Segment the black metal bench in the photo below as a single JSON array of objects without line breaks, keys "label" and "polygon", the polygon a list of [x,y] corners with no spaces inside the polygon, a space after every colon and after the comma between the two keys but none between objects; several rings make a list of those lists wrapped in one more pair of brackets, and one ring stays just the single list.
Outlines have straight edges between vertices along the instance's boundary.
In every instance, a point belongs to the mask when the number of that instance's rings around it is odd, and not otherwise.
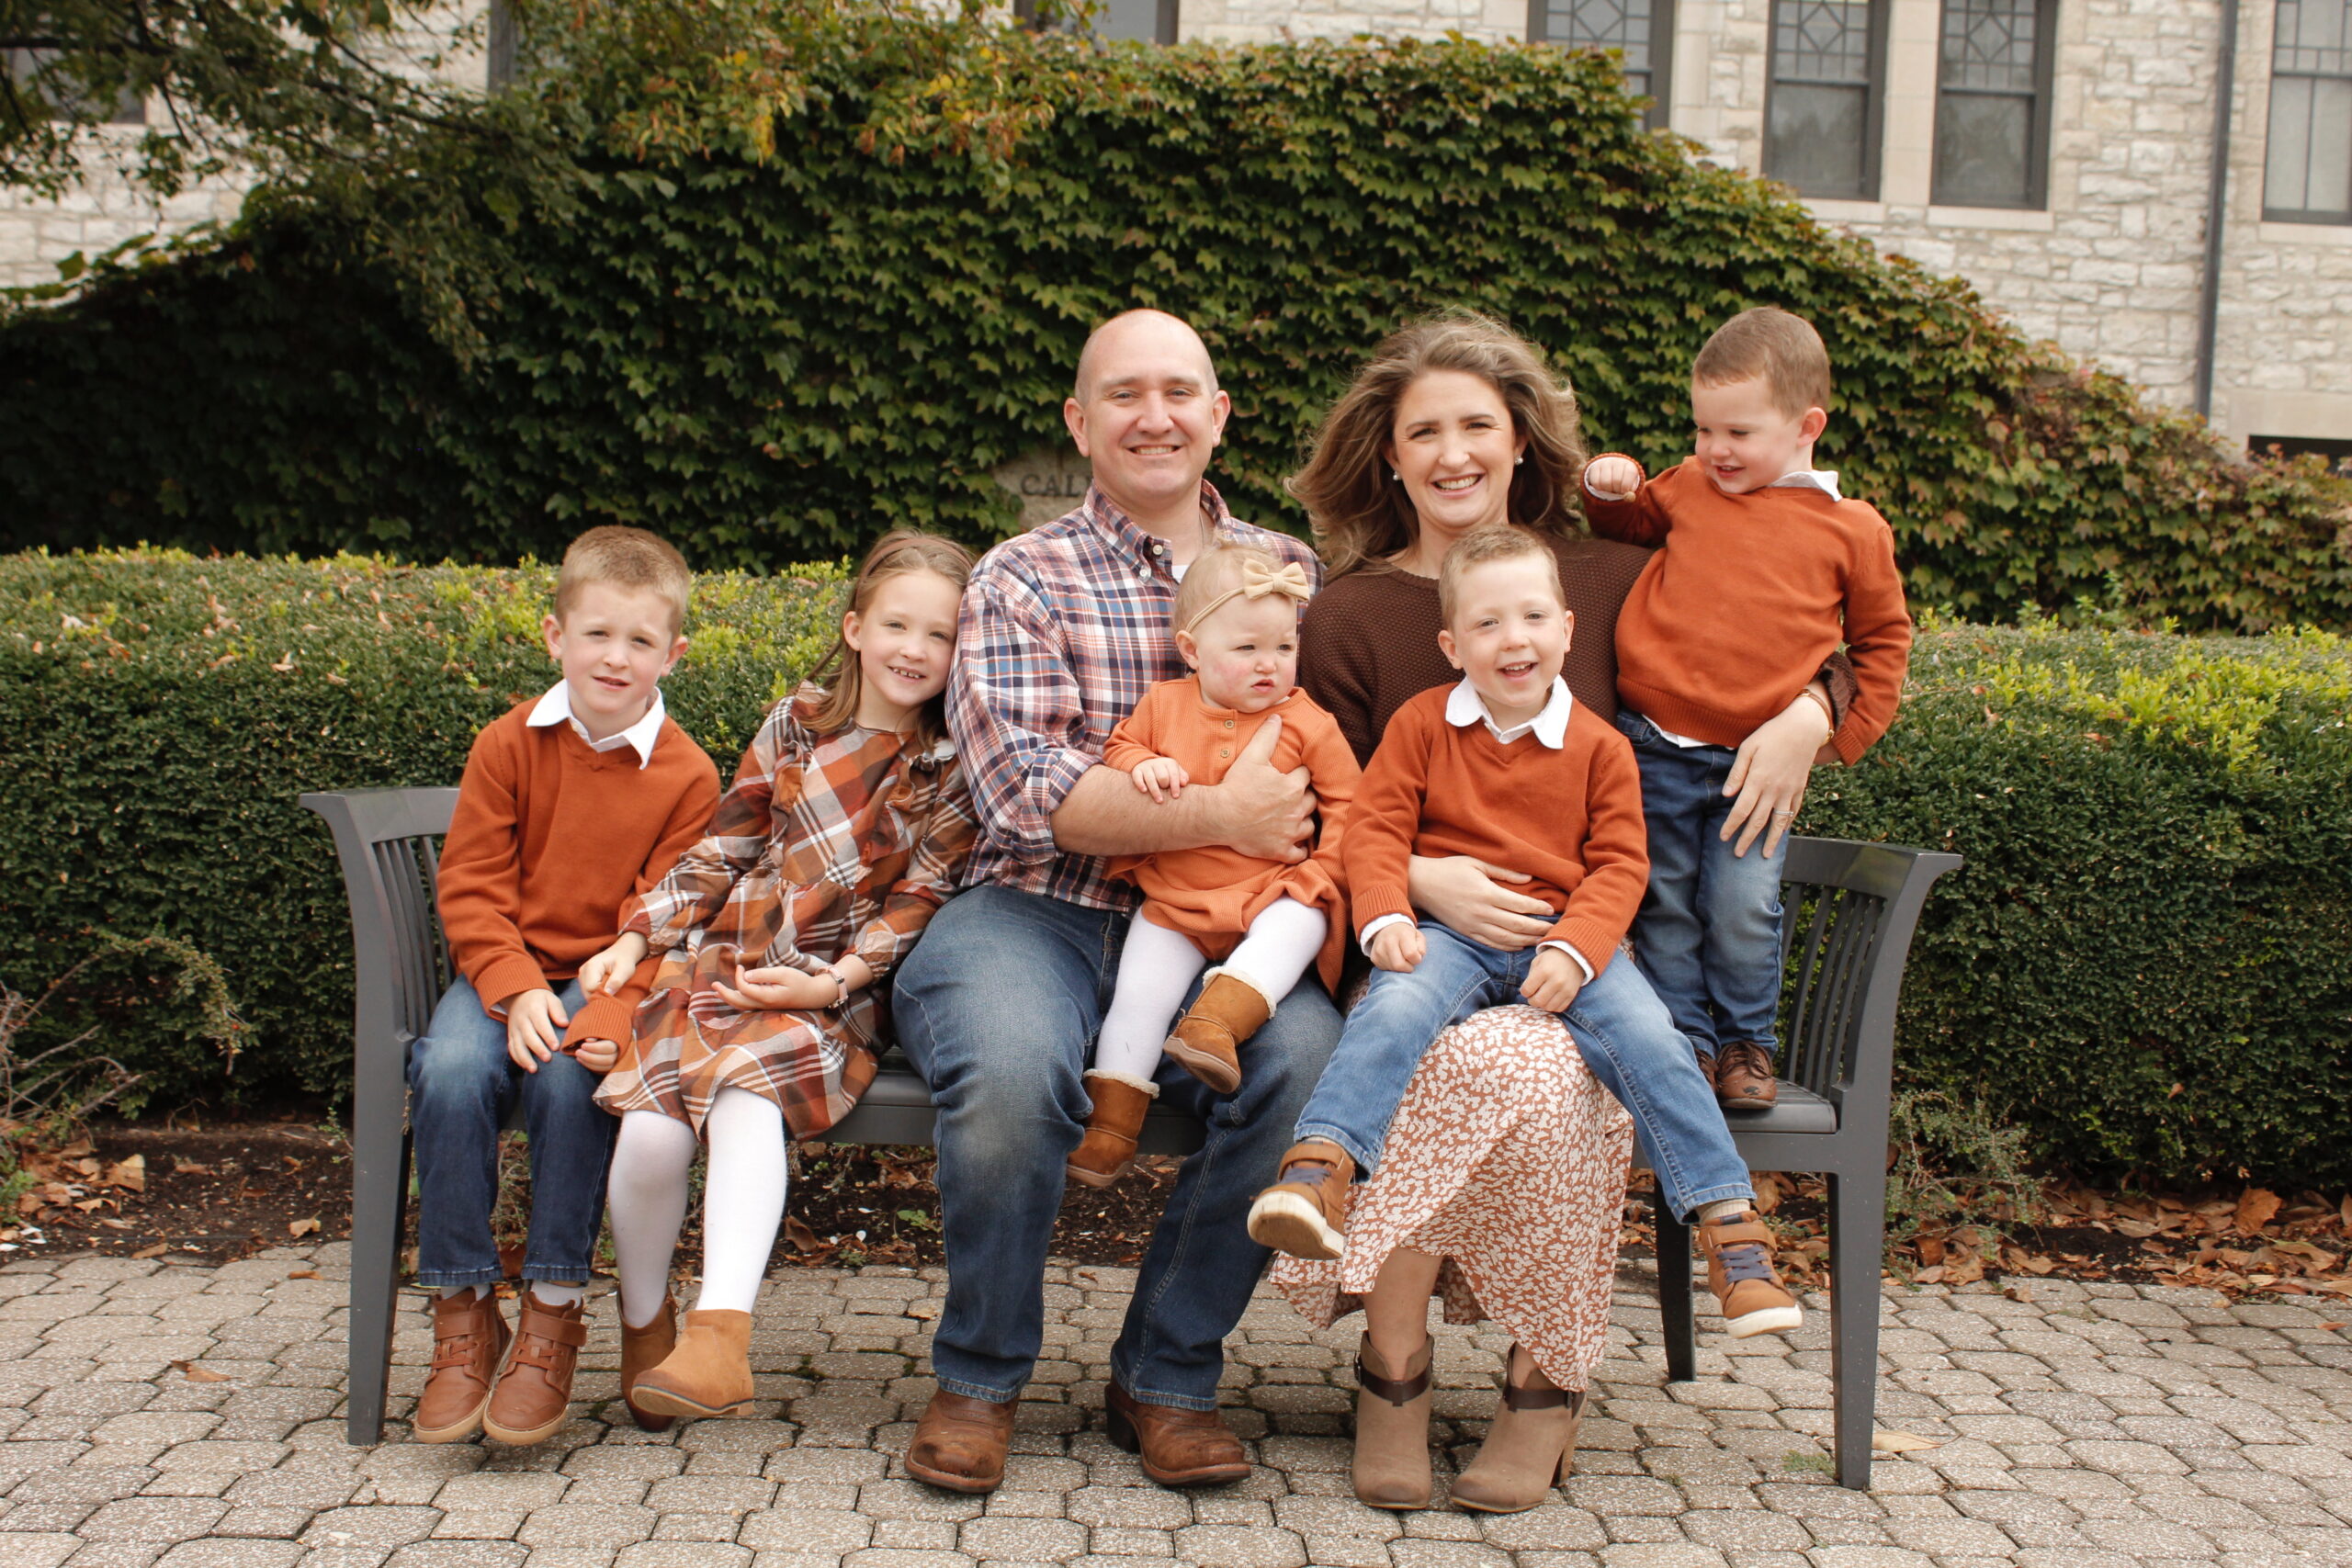
[{"label": "black metal bench", "polygon": [[[1853,841],[1792,839],[1784,877],[1792,891],[1785,939],[1792,966],[1777,1108],[1734,1120],[1739,1147],[1752,1169],[1825,1173],[1828,1184],[1836,1461],[1843,1485],[1868,1486],[1877,1366],[1878,1311],[1894,1023],[1904,964],[1922,905],[1934,881],[1961,864],[1955,855]],[[352,1122],[354,1199],[346,1438],[355,1444],[378,1441],[384,1417],[409,1172],[405,1071],[408,1044],[424,1030],[453,974],[435,908],[437,849],[456,803],[454,788],[413,788],[304,795],[300,801],[332,826],[350,904],[355,944],[356,998]],[[920,1078],[893,1054],[854,1111],[827,1135],[837,1143],[927,1145],[933,1139],[933,1104]],[[1661,1209],[1657,1214],[1660,1290],[1670,1379],[1693,1377],[1694,1321],[1689,1229]],[[1174,1109],[1152,1111],[1141,1140],[1145,1152],[1185,1154],[1201,1144],[1200,1126]]]}]

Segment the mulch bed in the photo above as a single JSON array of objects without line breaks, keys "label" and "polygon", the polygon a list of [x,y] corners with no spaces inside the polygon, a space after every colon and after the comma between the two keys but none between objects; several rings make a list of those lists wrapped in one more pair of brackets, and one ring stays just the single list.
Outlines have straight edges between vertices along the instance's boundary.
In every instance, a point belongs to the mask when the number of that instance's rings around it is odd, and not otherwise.
[{"label": "mulch bed", "polygon": [[[348,1149],[337,1130],[294,1118],[198,1126],[107,1122],[62,1149],[25,1156],[29,1184],[0,1224],[0,1260],[86,1252],[220,1263],[306,1238],[340,1239],[350,1233]],[[2352,1196],[2280,1195],[2257,1188],[2155,1194],[2101,1192],[2070,1183],[2052,1183],[2041,1224],[2011,1224],[2000,1238],[1964,1229],[1920,1237],[1899,1254],[1897,1274],[1925,1283],[1964,1284],[2000,1275],[2027,1291],[2033,1277],[2212,1287],[2230,1294],[2336,1299],[2352,1316]],[[929,1150],[802,1145],[776,1266],[938,1265],[944,1261]],[[1144,1159],[1128,1178],[1108,1190],[1068,1190],[1054,1251],[1082,1264],[1136,1265],[1174,1183],[1175,1159]],[[1781,1238],[1779,1261],[1785,1278],[1826,1283],[1824,1188],[1815,1178],[1761,1177],[1759,1201]],[[1647,1174],[1637,1177],[1623,1235],[1629,1253],[1651,1255]],[[528,1199],[519,1150],[496,1224],[504,1240],[518,1242]],[[699,1240],[691,1211],[680,1260],[690,1267]]]}]

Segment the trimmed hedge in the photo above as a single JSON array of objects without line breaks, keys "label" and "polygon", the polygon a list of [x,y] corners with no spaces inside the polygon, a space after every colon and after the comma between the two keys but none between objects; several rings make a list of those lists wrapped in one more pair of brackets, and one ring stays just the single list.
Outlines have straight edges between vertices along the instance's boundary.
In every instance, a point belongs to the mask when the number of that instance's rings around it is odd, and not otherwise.
[{"label": "trimmed hedge", "polygon": [[[1914,655],[1911,688],[1895,727],[1860,768],[1818,776],[1803,830],[1957,849],[1968,862],[1932,898],[1912,958],[1898,1061],[1903,1083],[1946,1091],[2030,1127],[2040,1150],[2088,1171],[2251,1172],[2275,1182],[2344,1183],[2352,1157],[2338,1123],[2352,1039],[2352,662],[2344,638],[2313,632],[2241,640],[2059,629],[2044,622],[2016,630],[1928,625]],[[0,730],[21,739],[14,788],[0,795],[0,949],[20,990],[63,967],[98,928],[183,937],[216,957],[249,1026],[232,1077],[159,1012],[126,1005],[109,1039],[164,1102],[345,1083],[350,960],[345,907],[325,828],[292,804],[300,790],[455,781],[474,729],[552,679],[535,630],[549,583],[546,570],[404,567],[362,558],[260,563],[138,554],[0,558]],[[768,579],[708,574],[698,586],[689,657],[666,685],[673,713],[729,769],[765,706],[826,645],[841,571],[822,566]]]},{"label": "trimmed hedge", "polygon": [[[1713,325],[1752,302],[1785,303],[1817,321],[1837,362],[1841,394],[1822,457],[1894,520],[1913,599],[1985,620],[2095,600],[2201,630],[2352,624],[2351,488],[2318,463],[2230,462],[2195,420],[2143,410],[2131,388],[2030,344],[1961,286],[1826,231],[1771,186],[1694,161],[1691,144],[1644,130],[1610,61],[1555,49],[1392,41],[1126,51],[1012,31],[997,43],[975,107],[1046,105],[1010,155],[871,145],[872,119],[904,94],[905,18],[850,15],[875,40],[819,62],[774,120],[718,147],[672,142],[644,166],[585,134],[578,154],[603,175],[575,220],[525,224],[511,238],[519,276],[471,304],[484,352],[468,371],[435,342],[357,240],[322,230],[254,230],[217,252],[128,274],[0,331],[0,548],[156,542],[243,553],[385,551],[416,559],[551,558],[587,514],[638,522],[677,536],[698,566],[749,568],[852,550],[894,522],[992,538],[1015,513],[989,470],[1065,436],[1058,412],[1084,332],[1120,307],[1160,305],[1201,326],[1239,404],[1217,475],[1245,515],[1296,527],[1303,520],[1278,483],[1361,356],[1404,316],[1451,301],[1498,310],[1550,349],[1582,393],[1593,438],[1662,464],[1685,450],[1690,358]],[[694,126],[698,72],[612,67],[585,42],[547,90],[589,95],[585,123]]]}]

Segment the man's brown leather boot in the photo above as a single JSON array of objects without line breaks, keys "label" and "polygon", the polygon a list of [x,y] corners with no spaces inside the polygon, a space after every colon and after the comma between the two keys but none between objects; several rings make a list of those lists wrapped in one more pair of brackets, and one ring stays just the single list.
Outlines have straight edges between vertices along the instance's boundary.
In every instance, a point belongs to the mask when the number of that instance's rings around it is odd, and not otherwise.
[{"label": "man's brown leather boot", "polygon": [[921,1418],[903,1461],[909,1475],[928,1484],[963,1493],[987,1493],[1001,1485],[1015,1414],[1015,1401],[991,1402],[943,1391],[935,1392]]},{"label": "man's brown leather boot", "polygon": [[1159,1484],[1174,1487],[1228,1483],[1247,1478],[1251,1467],[1240,1442],[1216,1412],[1139,1402],[1114,1381],[1106,1393],[1107,1435],[1114,1446],[1139,1456],[1145,1475]]},{"label": "man's brown leather boot", "polygon": [[459,1295],[439,1298],[433,1303],[435,1347],[431,1371],[413,1418],[412,1436],[419,1442],[442,1443],[466,1440],[481,1430],[510,1334],[490,1284]]},{"label": "man's brown leather boot", "polygon": [[675,1417],[641,1409],[632,1397],[639,1380],[668,1357],[675,1346],[677,1332],[674,1301],[665,1295],[654,1317],[643,1326],[633,1327],[622,1317],[620,1385],[625,1404],[640,1429],[658,1432],[669,1428]]},{"label": "man's brown leather boot", "polygon": [[514,1341],[481,1422],[484,1433],[501,1442],[523,1447],[541,1442],[561,1426],[567,1414],[578,1353],[587,1337],[582,1300],[560,1308],[542,1302],[527,1286],[521,1299]]},{"label": "man's brown leather boot", "polygon": [[1751,1042],[1735,1042],[1723,1046],[1717,1057],[1713,1083],[1720,1108],[1729,1112],[1770,1110],[1777,1102],[1777,1085],[1771,1056],[1760,1046]]}]

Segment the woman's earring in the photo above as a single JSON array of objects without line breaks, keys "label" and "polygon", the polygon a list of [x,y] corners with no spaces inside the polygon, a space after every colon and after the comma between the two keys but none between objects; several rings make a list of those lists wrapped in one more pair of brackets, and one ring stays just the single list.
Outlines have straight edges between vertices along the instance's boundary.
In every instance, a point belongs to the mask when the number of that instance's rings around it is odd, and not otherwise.
[{"label": "woman's earring", "polygon": [[1525,460],[1523,453],[1515,458],[1515,466],[1523,466]]},{"label": "woman's earring", "polygon": [[1392,468],[1391,475],[1392,482],[1401,482],[1401,476],[1397,470]]}]

